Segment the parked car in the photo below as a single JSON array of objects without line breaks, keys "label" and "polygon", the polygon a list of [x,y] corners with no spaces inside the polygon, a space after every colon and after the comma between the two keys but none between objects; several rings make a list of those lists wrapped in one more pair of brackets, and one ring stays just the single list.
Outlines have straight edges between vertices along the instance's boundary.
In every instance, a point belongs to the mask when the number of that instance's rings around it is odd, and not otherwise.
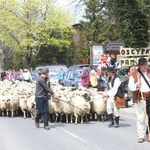
[{"label": "parked car", "polygon": [[57,85],[58,83],[58,73],[54,72],[50,72],[49,74],[50,82],[51,85]]},{"label": "parked car", "polygon": [[89,64],[76,64],[78,65],[73,65],[68,68],[68,70],[83,70],[83,67],[86,67],[89,72],[91,71],[91,68]]},{"label": "parked car", "polygon": [[36,82],[37,76],[37,72],[35,71],[30,71],[31,76],[32,78],[32,82]]},{"label": "parked car", "polygon": [[81,85],[81,79],[80,72],[82,72],[81,68],[80,70],[69,70],[67,71],[63,81],[63,85],[66,86],[73,86],[77,87]]}]

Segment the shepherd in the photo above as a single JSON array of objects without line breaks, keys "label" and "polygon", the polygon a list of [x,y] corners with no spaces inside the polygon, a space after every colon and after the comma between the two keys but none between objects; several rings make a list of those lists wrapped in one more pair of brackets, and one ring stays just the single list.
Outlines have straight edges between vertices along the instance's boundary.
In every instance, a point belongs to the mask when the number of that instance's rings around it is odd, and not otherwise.
[{"label": "shepherd", "polygon": [[[150,135],[149,131],[150,125],[150,73],[149,75],[150,70],[148,70],[148,65],[147,60],[143,57],[138,60],[138,69],[137,69],[132,72],[130,77],[129,80],[128,86],[131,91],[133,91],[133,96],[135,104],[137,119],[137,130],[138,138],[137,142],[139,143],[143,143],[145,140],[146,133],[148,137],[147,139],[149,143],[150,141]],[[146,132],[146,128],[147,126],[147,130]]]}]

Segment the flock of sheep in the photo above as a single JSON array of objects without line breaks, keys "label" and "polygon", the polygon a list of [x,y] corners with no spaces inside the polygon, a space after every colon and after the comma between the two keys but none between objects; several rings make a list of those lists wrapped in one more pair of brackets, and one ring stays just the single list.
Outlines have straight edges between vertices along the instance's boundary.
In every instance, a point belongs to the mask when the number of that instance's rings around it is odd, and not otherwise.
[{"label": "flock of sheep", "polygon": [[[68,122],[77,124],[79,122],[83,123],[85,117],[86,121],[88,121],[88,116],[95,116],[95,115],[103,121],[106,119],[107,115],[106,107],[106,103],[107,99],[103,96],[103,92],[97,92],[97,90],[93,88],[87,89],[83,87],[77,87],[79,88],[71,87],[64,87],[60,85],[56,86],[51,87],[55,94],[56,93],[59,97],[59,99],[54,99],[53,97],[49,96],[50,119],[51,120],[53,119],[55,122],[62,121],[63,117],[65,118],[65,122],[68,123]],[[35,96],[34,97],[35,89],[35,83],[22,82],[18,81],[13,82],[5,80],[6,81],[0,81],[0,116],[4,116],[11,117],[18,116],[18,111],[20,110],[23,115],[24,118],[29,117],[34,118],[36,113]]]}]

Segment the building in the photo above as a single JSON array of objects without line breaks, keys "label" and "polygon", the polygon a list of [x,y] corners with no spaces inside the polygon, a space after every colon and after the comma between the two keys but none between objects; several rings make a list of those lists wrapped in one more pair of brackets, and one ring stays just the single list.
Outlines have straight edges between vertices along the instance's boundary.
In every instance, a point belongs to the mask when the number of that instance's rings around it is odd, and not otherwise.
[{"label": "building", "polygon": [[119,55],[120,54],[120,50],[119,52],[121,46],[124,47],[125,46],[124,42],[114,41],[109,41],[106,45],[105,47],[104,45],[104,49],[105,53],[110,54]]}]

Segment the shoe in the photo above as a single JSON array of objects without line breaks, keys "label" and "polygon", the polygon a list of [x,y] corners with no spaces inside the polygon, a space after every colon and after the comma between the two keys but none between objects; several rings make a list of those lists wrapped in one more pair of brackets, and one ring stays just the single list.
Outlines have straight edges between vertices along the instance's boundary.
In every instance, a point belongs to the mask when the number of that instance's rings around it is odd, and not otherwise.
[{"label": "shoe", "polygon": [[140,138],[136,141],[139,143],[143,143],[144,141],[144,139],[142,138]]},{"label": "shoe", "polygon": [[109,123],[108,127],[110,128],[114,126],[114,121],[113,114],[109,114],[110,123]]},{"label": "shoe", "polygon": [[114,126],[114,128],[119,128],[119,123],[115,123]]},{"label": "shoe", "polygon": [[39,123],[35,122],[35,125],[38,129],[39,127]]},{"label": "shoe", "polygon": [[45,126],[44,129],[49,130],[50,130],[50,127],[49,126]]}]

